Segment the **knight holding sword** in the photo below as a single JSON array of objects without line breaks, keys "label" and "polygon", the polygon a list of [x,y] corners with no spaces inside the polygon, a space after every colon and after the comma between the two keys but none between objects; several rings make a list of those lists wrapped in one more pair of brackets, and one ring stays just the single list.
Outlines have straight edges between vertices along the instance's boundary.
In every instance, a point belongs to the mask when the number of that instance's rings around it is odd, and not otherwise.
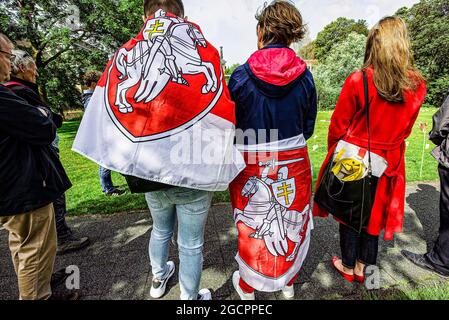
[{"label": "knight holding sword", "polygon": [[[261,227],[254,233],[249,236],[258,239],[262,239],[271,229],[272,223],[276,218],[279,229],[279,234],[283,240],[286,238],[286,232],[283,215],[287,210],[293,201],[289,196],[292,195],[293,199],[295,195],[295,183],[294,179],[288,179],[288,169],[287,165],[299,162],[304,160],[304,158],[277,162],[273,159],[265,163],[259,162],[259,167],[265,167],[261,175],[261,180],[271,186],[273,190],[273,198],[269,200],[273,203],[273,209],[268,214]],[[268,177],[270,170],[274,170],[278,166],[282,166],[278,171],[278,179],[275,181]],[[279,197],[284,200],[282,205],[279,200]],[[278,186],[280,183],[282,186],[276,188],[272,186]]]},{"label": "knight holding sword", "polygon": [[166,70],[164,69],[158,70],[162,73],[167,72],[172,76],[172,81],[179,84],[188,85],[176,63],[169,40],[171,28],[174,24],[184,22],[184,21],[177,17],[172,17],[166,16],[166,11],[160,10],[155,13],[155,19],[154,23],[150,20],[145,28],[144,35],[145,40],[152,42],[151,49],[147,52],[148,56],[145,61],[142,75],[145,80],[148,77],[156,55],[158,51],[162,51],[166,60]]}]

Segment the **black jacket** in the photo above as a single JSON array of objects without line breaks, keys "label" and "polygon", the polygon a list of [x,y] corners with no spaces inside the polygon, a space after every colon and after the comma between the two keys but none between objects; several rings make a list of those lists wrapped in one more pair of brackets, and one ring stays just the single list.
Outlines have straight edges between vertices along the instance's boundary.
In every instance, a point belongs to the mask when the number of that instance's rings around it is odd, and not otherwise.
[{"label": "black jacket", "polygon": [[434,115],[433,120],[433,128],[431,132],[429,137],[432,142],[438,146],[432,151],[432,155],[440,162],[440,164],[448,168],[449,168],[449,144],[448,140],[449,128],[449,96],[448,96],[438,112]]},{"label": "black jacket", "polygon": [[53,202],[72,186],[59,160],[55,149],[51,146],[56,134],[56,127],[52,120],[51,112],[45,117],[38,108],[29,104],[24,100],[16,95],[9,89],[0,84],[0,216],[7,216],[25,213],[38,209]]},{"label": "black jacket", "polygon": [[46,110],[52,113],[52,120],[57,128],[61,128],[63,123],[63,117],[60,115],[51,111],[42,100],[39,92],[37,84],[32,83],[19,78],[11,77],[10,81],[4,84],[6,86],[11,90],[17,95],[28,102],[31,106],[38,106],[46,108]]}]

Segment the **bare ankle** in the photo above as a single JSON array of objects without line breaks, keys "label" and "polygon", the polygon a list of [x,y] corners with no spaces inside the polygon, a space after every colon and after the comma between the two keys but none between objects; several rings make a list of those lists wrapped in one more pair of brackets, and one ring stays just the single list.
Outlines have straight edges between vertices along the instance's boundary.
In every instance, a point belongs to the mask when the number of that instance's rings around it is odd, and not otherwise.
[{"label": "bare ankle", "polygon": [[348,268],[343,265],[342,264],[343,270],[343,272],[350,275],[354,274],[354,269],[352,269]]},{"label": "bare ankle", "polygon": [[354,271],[354,273],[358,275],[362,275],[364,272],[365,266],[366,265],[358,261],[356,264]]}]

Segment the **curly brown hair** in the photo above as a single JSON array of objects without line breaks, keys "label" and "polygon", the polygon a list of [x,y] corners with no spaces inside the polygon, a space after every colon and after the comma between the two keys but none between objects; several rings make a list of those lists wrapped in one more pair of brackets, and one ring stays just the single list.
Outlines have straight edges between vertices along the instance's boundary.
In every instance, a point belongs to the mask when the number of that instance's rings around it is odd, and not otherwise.
[{"label": "curly brown hair", "polygon": [[269,4],[265,3],[261,11],[256,14],[256,18],[258,21],[258,26],[261,33],[261,40],[264,45],[273,44],[282,44],[288,46],[295,42],[301,41],[305,37],[306,31],[306,27],[303,21],[302,16],[298,9],[291,3],[287,1],[274,1]]},{"label": "curly brown hair", "polygon": [[144,0],[144,10],[145,14],[147,17],[153,15],[158,9],[162,9],[178,16],[179,17],[184,17],[184,6],[182,0]]},{"label": "curly brown hair", "polygon": [[98,82],[102,75],[102,73],[98,71],[94,70],[93,70],[86,72],[86,73],[83,78],[84,80],[85,86],[90,87]]}]

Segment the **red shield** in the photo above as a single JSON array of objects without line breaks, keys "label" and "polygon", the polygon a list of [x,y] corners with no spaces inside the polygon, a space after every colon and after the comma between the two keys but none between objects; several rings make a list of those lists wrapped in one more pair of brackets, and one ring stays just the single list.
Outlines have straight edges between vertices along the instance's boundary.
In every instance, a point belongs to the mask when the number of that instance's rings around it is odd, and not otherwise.
[{"label": "red shield", "polygon": [[[280,165],[269,171],[268,178],[274,181],[278,179],[279,170],[282,166],[288,169],[288,180],[284,175],[283,180],[290,185],[294,186],[295,194],[291,203],[285,205],[289,189],[284,188],[285,197],[284,201],[277,202],[288,210],[294,210],[294,212],[301,212],[310,204],[312,180],[307,148],[303,148],[295,150],[268,154],[244,153],[247,164],[246,169],[234,180],[230,186],[231,199],[233,208],[249,217],[253,217],[253,221],[262,218],[255,218],[254,214],[264,213],[268,213],[269,204],[264,204],[263,198],[257,196],[253,191],[263,189],[246,187],[253,176],[262,179],[261,175],[263,168],[259,165],[273,160]],[[287,248],[285,256],[274,256],[268,249],[265,241],[252,236],[261,225],[251,227],[243,221],[237,222],[238,236],[238,249],[240,258],[244,261],[245,265],[264,277],[275,278],[281,277],[293,266],[295,259],[287,259],[294,251],[296,241],[301,238],[300,246],[304,242],[309,222],[309,217],[307,213],[302,230],[294,230],[296,237],[292,237],[287,231]],[[252,206],[250,210],[246,211],[252,196],[257,197],[255,206]],[[268,202],[275,201],[272,193],[272,198],[266,197]],[[294,159],[304,159],[297,162],[290,161]],[[292,162],[291,164],[282,165],[282,164]],[[275,182],[271,185],[278,186]],[[295,216],[289,218],[294,220]],[[247,159],[251,159],[250,164]]]},{"label": "red shield", "polygon": [[[222,69],[220,65],[220,58],[216,50],[208,42],[206,47],[198,45],[197,50],[201,58],[200,65],[204,62],[213,67],[208,70],[210,75],[212,68],[217,79],[216,90],[204,93],[203,88],[207,82],[206,73],[190,74],[185,74],[181,71],[184,84],[178,83],[170,79],[164,83],[164,88],[149,102],[144,101],[136,102],[136,95],[143,80],[141,79],[134,85],[123,92],[120,85],[129,78],[122,73],[124,69],[120,70],[118,62],[120,51],[112,59],[106,71],[106,78],[103,79],[105,88],[105,103],[111,118],[121,132],[134,142],[144,142],[162,139],[185,130],[199,121],[215,108],[223,92]],[[117,95],[123,95],[132,107],[132,111],[127,113],[121,112],[117,101]],[[141,32],[137,38],[130,41],[123,48],[130,52],[144,40]],[[138,55],[135,60],[131,61],[131,55],[122,58],[122,63],[130,64],[134,63],[144,63],[145,58],[149,56],[149,50],[140,52],[147,52],[141,60]],[[156,70],[152,70],[153,77]],[[154,82],[149,84],[154,86]]]}]

